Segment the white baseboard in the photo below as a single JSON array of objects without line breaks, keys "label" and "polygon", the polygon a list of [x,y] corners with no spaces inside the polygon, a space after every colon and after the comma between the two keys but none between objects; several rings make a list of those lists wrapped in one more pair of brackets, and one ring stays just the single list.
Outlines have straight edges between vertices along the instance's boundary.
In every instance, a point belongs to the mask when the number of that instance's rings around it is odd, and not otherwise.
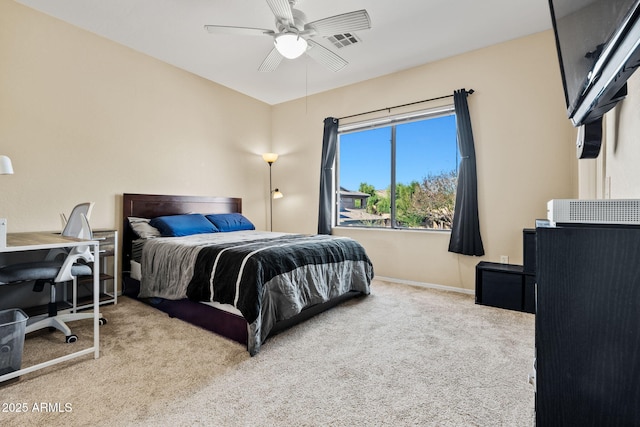
[{"label": "white baseboard", "polygon": [[471,295],[475,295],[475,290],[472,290],[449,286],[420,282],[394,278],[385,277],[376,275],[373,279],[378,279],[384,281],[414,286],[441,290],[461,293]]}]

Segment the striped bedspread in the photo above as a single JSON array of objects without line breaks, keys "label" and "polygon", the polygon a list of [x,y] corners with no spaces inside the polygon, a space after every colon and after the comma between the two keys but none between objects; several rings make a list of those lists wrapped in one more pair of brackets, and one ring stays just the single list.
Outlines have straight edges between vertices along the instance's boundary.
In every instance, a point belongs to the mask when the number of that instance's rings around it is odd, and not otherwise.
[{"label": "striped bedspread", "polygon": [[144,246],[142,253],[142,276],[140,297],[159,297],[171,299],[188,298],[199,301],[214,301],[232,305],[240,311],[249,324],[249,353],[256,354],[276,322],[290,318],[308,307],[328,301],[350,291],[357,291],[368,295],[370,282],[373,276],[373,267],[362,246],[351,238],[321,235],[300,235],[251,231],[207,234],[175,238],[150,239]]}]

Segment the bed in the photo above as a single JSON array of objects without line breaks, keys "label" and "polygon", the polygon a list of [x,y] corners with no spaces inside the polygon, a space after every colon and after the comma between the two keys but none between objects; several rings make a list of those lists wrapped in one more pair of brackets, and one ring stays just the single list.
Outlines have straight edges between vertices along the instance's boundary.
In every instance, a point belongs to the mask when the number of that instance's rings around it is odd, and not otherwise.
[{"label": "bed", "polygon": [[242,202],[241,198],[131,194],[123,194],[123,244],[122,257],[124,293],[144,301],[174,317],[187,321],[245,345],[252,356],[258,353],[263,343],[271,336],[355,296],[369,295],[373,267],[363,247],[350,238],[332,236],[266,232],[255,230],[251,221],[242,215]]}]

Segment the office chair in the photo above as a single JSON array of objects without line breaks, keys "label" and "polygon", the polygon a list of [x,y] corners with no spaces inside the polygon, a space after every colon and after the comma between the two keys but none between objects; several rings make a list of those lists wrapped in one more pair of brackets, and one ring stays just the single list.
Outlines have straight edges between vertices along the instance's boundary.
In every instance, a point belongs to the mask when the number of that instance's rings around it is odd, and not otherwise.
[{"label": "office chair", "polygon": [[[90,226],[85,228],[83,217],[83,215],[88,223],[95,202],[85,202],[79,204],[74,207],[68,219],[63,213],[60,214],[63,228],[61,234],[63,236],[84,239],[92,239],[92,232]],[[68,250],[63,248],[51,249],[44,260],[47,261],[52,261],[61,256],[68,254]],[[92,256],[88,246],[84,248],[88,258]]]},{"label": "office chair", "polygon": [[[28,333],[45,328],[56,328],[65,334],[67,344],[78,340],[65,322],[93,318],[93,313],[75,313],[77,282],[77,276],[92,274],[92,268],[88,265],[77,261],[83,260],[87,263],[92,263],[94,258],[88,245],[83,246],[73,247],[70,251],[58,250],[51,250],[44,261],[13,264],[0,268],[0,283],[10,283],[26,281],[34,281],[34,291],[39,292],[44,289],[45,284],[50,284],[50,299],[48,305],[48,314],[30,318],[24,333]],[[62,236],[92,239],[92,232],[87,217],[93,207],[93,203],[83,203],[74,208],[62,232]],[[73,280],[73,305],[72,312],[59,314],[56,299],[56,284]],[[106,320],[100,315],[100,324],[105,324]]]},{"label": "office chair", "polygon": [[[63,230],[61,234],[64,236],[73,237],[84,239],[88,239],[91,238],[91,229],[85,230],[84,223],[80,214],[82,212],[88,221],[89,219],[95,202],[86,202],[76,205],[73,209],[68,220],[62,212],[61,217],[63,225]],[[84,235],[88,233],[90,235]]]}]

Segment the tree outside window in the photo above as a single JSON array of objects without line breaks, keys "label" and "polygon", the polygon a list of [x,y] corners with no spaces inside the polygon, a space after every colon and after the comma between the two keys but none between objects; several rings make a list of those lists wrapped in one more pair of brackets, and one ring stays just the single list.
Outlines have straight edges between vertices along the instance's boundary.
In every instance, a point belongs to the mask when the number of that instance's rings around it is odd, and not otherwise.
[{"label": "tree outside window", "polygon": [[455,114],[450,111],[445,114],[427,115],[418,120],[399,121],[390,125],[375,126],[364,129],[340,133],[336,172],[337,186],[340,190],[336,220],[338,226],[410,229],[451,229],[455,200],[458,160]]}]

